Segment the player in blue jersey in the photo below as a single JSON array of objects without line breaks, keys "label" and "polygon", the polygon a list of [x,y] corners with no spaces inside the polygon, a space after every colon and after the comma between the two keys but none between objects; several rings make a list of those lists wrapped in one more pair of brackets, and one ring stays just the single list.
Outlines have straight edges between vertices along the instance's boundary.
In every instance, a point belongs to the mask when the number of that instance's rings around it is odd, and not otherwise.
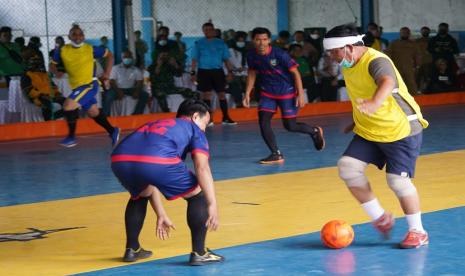
[{"label": "player in blue jersey", "polygon": [[[180,106],[175,119],[160,120],[148,123],[139,128],[119,143],[112,153],[112,169],[115,175],[132,196],[126,207],[125,220],[127,242],[123,261],[131,262],[152,256],[152,252],[145,250],[140,246],[138,238],[143,225],[149,200],[157,216],[156,235],[163,240],[169,236],[170,229],[174,229],[174,225],[168,217],[161,202],[161,193],[168,201],[181,197],[187,200],[187,221],[191,231],[192,243],[192,251],[189,262],[190,265],[201,265],[209,263],[224,261],[224,257],[214,253],[205,247],[205,241],[207,229],[216,230],[218,226],[218,213],[213,179],[209,165],[209,147],[204,131],[210,120],[209,108],[204,102],[192,99],[187,99]],[[187,153],[191,153],[195,169],[195,174],[190,171],[184,162]]]},{"label": "player in blue jersey", "polygon": [[271,34],[268,29],[259,27],[252,30],[252,38],[255,49],[250,50],[247,56],[248,68],[248,73],[246,91],[243,103],[244,107],[250,107],[250,96],[258,76],[258,84],[260,91],[260,100],[258,108],[259,116],[259,123],[262,137],[271,151],[271,155],[259,161],[262,164],[282,163],[284,159],[283,155],[278,148],[271,126],[271,119],[276,112],[278,107],[281,109],[283,124],[286,130],[293,132],[298,132],[310,135],[317,150],[321,150],[325,147],[325,142],[322,128],[318,126],[310,126],[304,123],[296,122],[298,108],[304,106],[304,92],[301,77],[297,69],[298,65],[288,54],[287,52],[276,47],[271,47]]}]

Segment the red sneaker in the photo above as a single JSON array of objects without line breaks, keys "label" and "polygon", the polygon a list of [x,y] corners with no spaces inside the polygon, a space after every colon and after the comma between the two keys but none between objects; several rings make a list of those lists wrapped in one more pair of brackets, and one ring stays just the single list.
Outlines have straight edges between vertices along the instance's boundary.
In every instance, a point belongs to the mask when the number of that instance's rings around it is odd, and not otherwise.
[{"label": "red sneaker", "polygon": [[373,226],[383,235],[384,239],[389,239],[390,237],[390,232],[392,229],[395,223],[394,217],[393,217],[392,213],[386,212],[383,215],[373,222]]},{"label": "red sneaker", "polygon": [[404,249],[417,248],[418,248],[429,243],[429,240],[427,232],[419,232],[414,230],[410,230],[406,235],[406,236],[402,242],[400,243],[400,247]]}]

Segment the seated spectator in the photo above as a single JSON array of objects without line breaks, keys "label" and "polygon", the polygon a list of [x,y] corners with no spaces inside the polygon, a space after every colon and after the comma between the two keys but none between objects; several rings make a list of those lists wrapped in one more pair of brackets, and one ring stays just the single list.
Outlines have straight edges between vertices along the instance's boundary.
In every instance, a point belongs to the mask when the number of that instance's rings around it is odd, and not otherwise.
[{"label": "seated spectator", "polygon": [[456,90],[455,83],[455,76],[448,64],[447,60],[443,59],[438,59],[435,63],[435,71],[434,69],[430,84],[427,90],[429,93],[448,92]]},{"label": "seated spectator", "polygon": [[[226,92],[232,95],[238,107],[242,106],[242,96],[245,90],[246,79],[247,75],[246,46],[246,41],[247,33],[241,31],[237,31],[234,40],[234,44],[231,43],[233,47],[229,47],[229,51],[231,56],[229,60],[233,67],[232,71],[234,78],[228,83],[228,87]],[[225,74],[227,74],[227,68],[223,68],[225,69]]]},{"label": "seated spectator", "polygon": [[18,47],[21,53],[25,50],[26,47],[25,42],[25,41],[24,37],[16,37],[14,40],[14,42]]},{"label": "seated spectator", "polygon": [[299,44],[292,44],[289,49],[289,53],[292,58],[299,64],[298,69],[301,75],[303,87],[306,91],[308,98],[308,102],[312,102],[320,96],[320,91],[316,89],[315,78],[313,70],[308,61],[308,59],[303,56],[303,47]]},{"label": "seated spectator", "polygon": [[45,121],[62,117],[64,114],[62,108],[56,109],[52,103],[58,103],[61,107],[66,99],[60,94],[55,86],[53,86],[47,72],[43,70],[42,66],[43,66],[39,56],[29,57],[28,60],[27,69],[25,74],[21,79],[21,86],[23,90],[32,103],[41,108],[42,110],[43,117]]},{"label": "seated spectator", "polygon": [[[41,50],[40,49],[42,46],[41,42],[39,37],[34,36],[30,38],[28,45],[25,50],[26,53],[23,53],[23,57],[32,58],[33,58],[35,63],[39,62],[41,63],[36,64],[36,66],[40,66],[40,69],[44,71],[46,70],[45,67],[45,63],[43,54]],[[26,64],[30,62],[27,60],[25,60]]]},{"label": "seated spectator", "polygon": [[163,112],[170,112],[167,101],[167,96],[171,94],[181,94],[185,97],[192,97],[194,92],[189,89],[185,89],[177,88],[175,85],[174,77],[181,75],[183,70],[176,61],[174,57],[167,52],[162,52],[158,54],[157,59],[148,69],[150,75],[151,89],[152,95],[157,101],[159,105]]},{"label": "seated spectator", "polygon": [[155,63],[158,59],[158,54],[164,52],[168,52],[171,57],[174,57],[178,65],[182,65],[184,58],[184,53],[179,50],[178,44],[176,41],[169,39],[168,40],[170,31],[167,26],[163,26],[159,28],[157,37],[155,43],[154,50],[152,53],[152,62]]},{"label": "seated spectator", "polygon": [[7,77],[7,81],[9,81],[9,77],[14,76],[19,76],[23,74],[25,69],[23,65],[23,61],[20,50],[16,44],[11,42],[12,36],[10,27],[5,26],[0,28],[0,77]]},{"label": "seated spectator", "polygon": [[283,49],[287,51],[289,47],[290,32],[284,30],[279,32],[278,37],[277,39],[272,41],[271,45],[274,47],[278,47]]},{"label": "seated spectator", "polygon": [[459,56],[457,59],[458,70],[457,71],[457,78],[456,85],[458,90],[463,91],[465,90],[465,56]]},{"label": "seated spectator", "polygon": [[134,61],[132,53],[128,50],[125,50],[122,54],[122,63],[115,65],[112,69],[110,77],[110,89],[105,93],[103,109],[106,115],[110,114],[111,105],[114,100],[122,100],[125,95],[130,96],[138,101],[133,114],[141,114],[143,113],[148,100],[148,94],[143,89],[143,75],[141,70],[134,65]]},{"label": "seated spectator", "polygon": [[340,68],[338,63],[330,58],[330,57],[326,52],[320,60],[318,66],[318,73],[320,77],[321,85],[321,101],[337,101],[337,92],[339,87],[339,83],[338,76],[340,73]]}]

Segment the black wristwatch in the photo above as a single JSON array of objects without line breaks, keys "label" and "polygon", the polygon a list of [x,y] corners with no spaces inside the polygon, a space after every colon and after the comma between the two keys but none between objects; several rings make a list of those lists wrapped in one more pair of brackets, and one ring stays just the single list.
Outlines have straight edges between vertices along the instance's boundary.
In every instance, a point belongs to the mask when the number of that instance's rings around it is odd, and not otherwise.
[{"label": "black wristwatch", "polygon": [[193,70],[191,71],[190,72],[191,77],[192,76],[196,74],[196,72],[197,71]]}]

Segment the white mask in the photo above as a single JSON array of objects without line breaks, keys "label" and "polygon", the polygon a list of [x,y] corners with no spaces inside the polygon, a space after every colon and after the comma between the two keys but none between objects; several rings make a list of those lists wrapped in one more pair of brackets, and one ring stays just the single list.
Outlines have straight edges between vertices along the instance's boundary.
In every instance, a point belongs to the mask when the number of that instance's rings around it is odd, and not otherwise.
[{"label": "white mask", "polygon": [[317,34],[311,34],[310,37],[315,40],[319,39],[320,36]]},{"label": "white mask", "polygon": [[79,48],[83,46],[84,44],[84,42],[78,43],[74,43],[76,42],[71,41],[71,45],[75,48]]},{"label": "white mask", "polygon": [[161,46],[163,46],[167,45],[167,40],[161,40],[157,43]]},{"label": "white mask", "polygon": [[245,42],[241,41],[237,41],[239,42],[236,42],[236,46],[239,48],[243,48],[245,46]]}]

